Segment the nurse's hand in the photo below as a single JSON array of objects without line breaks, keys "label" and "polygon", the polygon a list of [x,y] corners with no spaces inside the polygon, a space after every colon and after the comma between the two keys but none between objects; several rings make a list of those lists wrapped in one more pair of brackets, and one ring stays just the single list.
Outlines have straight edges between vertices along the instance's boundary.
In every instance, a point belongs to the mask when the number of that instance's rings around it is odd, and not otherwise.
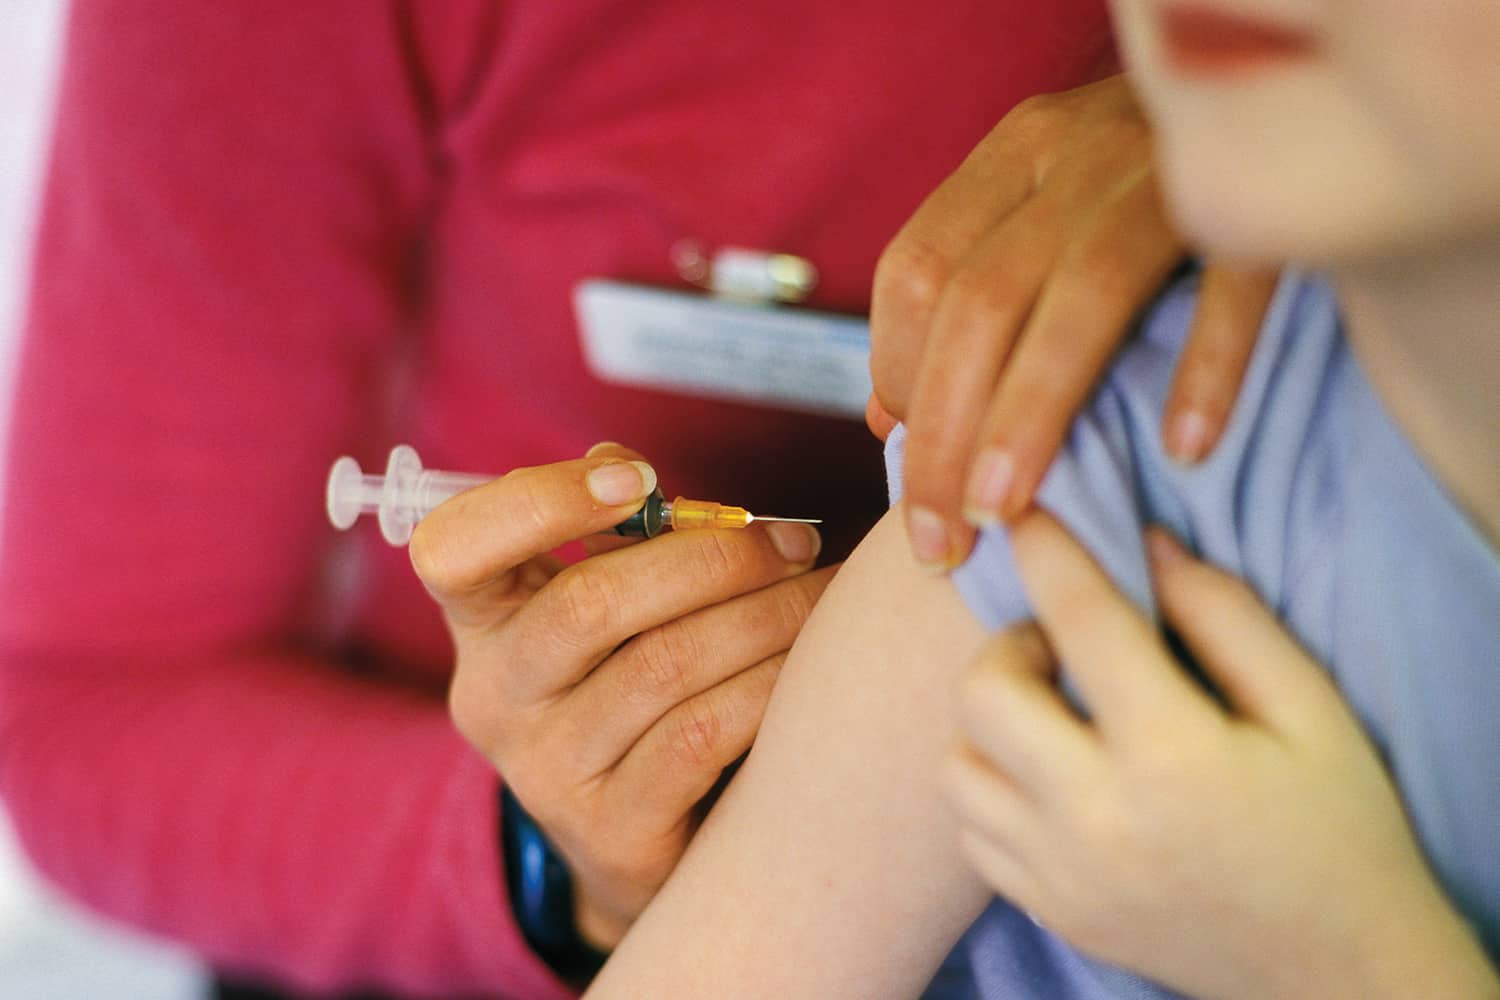
[{"label": "nurse's hand", "polygon": [[819,547],[818,533],[807,525],[775,524],[744,529],[667,533],[645,544],[595,543],[600,552],[566,569],[546,553],[572,540],[607,530],[630,515],[655,485],[655,473],[632,452],[605,444],[580,460],[520,470],[451,499],[420,522],[410,542],[410,556],[421,580],[440,605],[454,639],[457,657],[449,704],[457,728],[490,761],[571,864],[580,930],[596,947],[613,947],[675,866],[702,817],[703,801],[724,769],[750,747],[783,659],[833,570],[810,572]]},{"label": "nurse's hand", "polygon": [[[955,565],[969,554],[977,524],[1012,518],[1026,507],[1078,411],[1139,312],[1185,255],[1184,242],[1166,217],[1158,188],[1150,129],[1123,75],[1072,91],[1030,99],[1011,112],[924,203],[888,246],[877,267],[872,299],[872,430],[888,429],[894,417],[908,422],[905,470],[908,528],[918,560],[935,567]],[[1209,264],[1194,328],[1177,372],[1163,424],[1166,446],[1180,460],[1205,458],[1225,424],[1274,285],[1275,274]]]},{"label": "nurse's hand", "polygon": [[[1013,548],[1038,624],[1010,630],[993,643],[960,684],[961,746],[945,774],[968,858],[998,893],[1085,952],[1149,976],[1189,995],[1211,997],[1500,997],[1500,985],[1476,941],[1440,890],[1425,863],[1382,762],[1330,679],[1243,583],[1193,558],[1159,529],[1148,535],[1157,593],[1167,624],[1175,629],[1223,698],[1210,699],[1169,651],[1157,627],[1119,593],[1079,545],[1048,515],[1033,512],[1016,523]],[[1059,693],[1058,659],[1089,715],[1083,718]]]}]

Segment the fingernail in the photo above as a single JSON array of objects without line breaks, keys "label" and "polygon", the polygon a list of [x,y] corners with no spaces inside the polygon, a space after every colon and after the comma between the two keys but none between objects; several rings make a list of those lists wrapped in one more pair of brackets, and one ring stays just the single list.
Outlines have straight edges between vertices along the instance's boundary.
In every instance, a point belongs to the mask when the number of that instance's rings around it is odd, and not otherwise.
[{"label": "fingernail", "polygon": [[1168,531],[1159,527],[1152,527],[1146,532],[1145,541],[1148,557],[1154,569],[1167,569],[1189,558],[1189,553]]},{"label": "fingernail", "polygon": [[1207,419],[1200,411],[1190,410],[1179,414],[1174,418],[1168,430],[1167,439],[1167,448],[1171,457],[1182,462],[1196,462],[1202,458],[1207,449],[1210,427]]},{"label": "fingernail", "polygon": [[951,547],[945,524],[936,512],[924,507],[911,507],[907,513],[908,529],[914,556],[926,569],[940,571],[947,568],[951,557]]},{"label": "fingernail", "polygon": [[817,531],[809,525],[789,523],[770,523],[766,529],[776,550],[787,561],[793,563],[803,563],[812,560],[817,554],[821,545],[821,539]]},{"label": "fingernail", "polygon": [[617,449],[622,447],[619,443],[607,440],[596,443],[587,450],[584,457],[594,457],[596,454],[605,449]]},{"label": "fingernail", "polygon": [[589,491],[600,503],[610,506],[619,506],[644,498],[655,489],[657,477],[653,468],[645,462],[632,461],[611,463],[595,468],[587,474],[586,481]]},{"label": "fingernail", "polygon": [[1011,488],[1014,478],[1014,460],[1008,451],[998,448],[988,448],[979,454],[969,481],[964,516],[971,524],[982,528],[999,523],[1001,508]]}]

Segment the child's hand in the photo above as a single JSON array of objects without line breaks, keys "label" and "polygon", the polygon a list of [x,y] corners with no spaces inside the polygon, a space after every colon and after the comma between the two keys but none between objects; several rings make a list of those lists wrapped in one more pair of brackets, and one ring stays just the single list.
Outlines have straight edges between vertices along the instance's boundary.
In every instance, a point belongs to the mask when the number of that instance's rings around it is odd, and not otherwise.
[{"label": "child's hand", "polygon": [[[1133,607],[1057,522],[1039,512],[1025,517],[1012,536],[1017,561],[1039,622],[1002,634],[962,681],[960,714],[967,745],[954,753],[947,777],[951,797],[964,823],[963,850],[995,890],[1080,949],[1194,995],[1210,997],[1500,997],[1500,981],[1430,875],[1380,760],[1324,671],[1306,655],[1244,584],[1192,558],[1165,533],[1153,529],[1148,539],[1163,614],[1225,697],[1226,709],[1202,691],[1169,652],[1156,627]],[[1054,649],[1091,718],[1081,718],[1058,691]]]}]

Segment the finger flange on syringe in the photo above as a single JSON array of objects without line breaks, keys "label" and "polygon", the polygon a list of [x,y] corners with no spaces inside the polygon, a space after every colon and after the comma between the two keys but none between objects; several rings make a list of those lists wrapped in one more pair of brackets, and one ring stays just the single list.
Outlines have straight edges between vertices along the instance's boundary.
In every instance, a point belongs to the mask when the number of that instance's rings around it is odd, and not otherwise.
[{"label": "finger flange on syringe", "polygon": [[[326,489],[326,509],[332,525],[344,531],[353,525],[361,515],[376,514],[384,537],[391,545],[406,545],[417,522],[450,497],[493,481],[493,476],[424,469],[414,448],[399,444],[389,455],[385,476],[365,474],[353,457],[343,456],[332,465]],[[668,502],[657,489],[635,513],[612,529],[619,535],[650,538],[668,529],[743,528],[756,521],[787,521],[815,524],[822,520],[754,515],[744,508],[680,497]]]}]

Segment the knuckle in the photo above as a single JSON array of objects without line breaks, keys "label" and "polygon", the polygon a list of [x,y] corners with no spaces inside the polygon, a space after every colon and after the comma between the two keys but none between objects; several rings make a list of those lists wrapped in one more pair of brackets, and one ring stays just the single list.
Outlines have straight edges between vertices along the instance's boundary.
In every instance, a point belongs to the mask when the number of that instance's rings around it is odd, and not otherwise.
[{"label": "knuckle", "polygon": [[671,736],[670,753],[675,761],[694,770],[700,770],[717,764],[720,749],[726,736],[728,726],[723,709],[706,696],[686,702],[675,710]]},{"label": "knuckle", "polygon": [[1060,609],[1056,616],[1061,627],[1066,627],[1069,623],[1102,622],[1112,621],[1116,610],[1115,596],[1109,588],[1083,570],[1070,567],[1067,571],[1058,574],[1048,583],[1052,590],[1051,604]]},{"label": "knuckle", "polygon": [[[1136,306],[1135,299],[1142,294],[1137,270],[1149,261],[1138,255],[1138,249],[1098,234],[1069,247],[1055,278],[1073,316],[1103,330],[1095,333],[1113,339],[1115,332],[1114,317],[1128,315]],[[1100,319],[1110,320],[1101,324]]]},{"label": "knuckle", "polygon": [[994,341],[996,330],[1009,330],[1017,325],[1027,300],[1026,295],[1010,281],[999,267],[965,266],[955,273],[949,284],[943,306],[945,313],[945,329],[949,337],[979,337],[983,343]]},{"label": "knuckle", "polygon": [[679,620],[656,628],[633,639],[627,651],[629,668],[626,672],[626,697],[634,702],[652,704],[664,702],[675,704],[689,692],[693,665],[698,662],[700,650],[692,628]]},{"label": "knuckle", "polygon": [[810,580],[807,574],[773,590],[775,597],[773,605],[780,633],[792,637],[799,634],[815,606],[823,588],[824,580],[820,578]]},{"label": "knuckle", "polygon": [[1096,147],[1112,151],[1117,164],[1123,160],[1128,161],[1148,152],[1150,147],[1151,130],[1145,119],[1130,105],[1121,104],[1112,107],[1108,113],[1092,123],[1093,140]]},{"label": "knuckle", "polygon": [[958,517],[962,497],[961,490],[963,485],[961,471],[972,442],[972,437],[944,433],[945,421],[931,419],[920,421],[914,419],[908,426],[906,461],[908,488],[905,501],[908,505],[928,508],[946,519]]},{"label": "knuckle", "polygon": [[1050,367],[1039,375],[1019,367],[1012,373],[986,424],[986,431],[1009,444],[1019,463],[1045,455],[1049,457],[1063,443],[1074,421],[1074,414],[1096,381],[1102,362],[1074,347],[1059,345],[1053,350],[1049,344]]},{"label": "knuckle", "polygon": [[1201,406],[1207,404],[1220,405],[1222,396],[1238,382],[1242,353],[1238,345],[1227,338],[1254,338],[1256,331],[1227,330],[1220,325],[1200,322],[1191,332],[1179,360],[1176,377],[1180,393]]},{"label": "knuckle", "polygon": [[513,494],[508,501],[506,516],[524,537],[540,537],[547,533],[553,507],[539,487],[535,470],[515,469],[500,478],[509,485]]},{"label": "knuckle", "polygon": [[904,233],[898,235],[885,249],[878,260],[875,271],[872,297],[880,303],[882,309],[891,308],[906,316],[927,314],[935,307],[949,278],[951,266],[947,258],[930,243],[915,235]]},{"label": "knuckle", "polygon": [[1230,616],[1255,599],[1251,590],[1236,579],[1222,575],[1201,563],[1183,561],[1159,566],[1157,581],[1164,598],[1181,611],[1196,607],[1204,616]]},{"label": "knuckle", "polygon": [[996,130],[1024,137],[1034,137],[1052,129],[1065,112],[1066,98],[1064,94],[1054,93],[1043,93],[1030,96],[1016,104],[1002,119]]},{"label": "knuckle", "polygon": [[600,570],[597,563],[584,562],[569,568],[552,580],[547,587],[553,612],[548,623],[549,631],[573,645],[597,645],[602,638],[611,634],[616,618],[616,602],[620,599],[612,576]]},{"label": "knuckle", "polygon": [[445,518],[429,516],[417,524],[408,543],[408,554],[415,573],[429,592],[440,601],[460,594],[469,588],[470,582],[461,557],[462,546],[456,545],[453,531]]},{"label": "knuckle", "polygon": [[714,531],[701,533],[696,537],[699,544],[694,547],[694,571],[702,580],[743,580],[753,573],[754,568],[747,542],[753,541],[749,532],[732,532]]},{"label": "knuckle", "polygon": [[488,730],[488,713],[485,709],[486,699],[478,696],[474,689],[474,683],[469,672],[459,671],[454,674],[449,687],[447,700],[449,715],[456,729],[467,742],[488,756],[489,752],[487,736]]}]

